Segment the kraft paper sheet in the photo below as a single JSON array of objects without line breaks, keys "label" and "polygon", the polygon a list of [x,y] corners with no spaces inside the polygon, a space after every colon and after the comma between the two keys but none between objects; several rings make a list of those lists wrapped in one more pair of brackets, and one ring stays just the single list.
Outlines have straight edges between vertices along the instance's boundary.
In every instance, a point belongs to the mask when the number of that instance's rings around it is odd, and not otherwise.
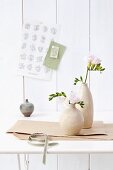
[{"label": "kraft paper sheet", "polygon": [[54,122],[38,121],[23,120],[19,120],[6,132],[8,133],[12,133],[17,137],[22,140],[27,140],[31,134],[35,133],[39,133],[47,134],[51,140],[113,140],[113,124],[106,124],[102,122],[94,122],[92,128],[88,129],[82,129],[79,134],[80,135],[74,136],[69,136],[65,135],[58,122]]}]

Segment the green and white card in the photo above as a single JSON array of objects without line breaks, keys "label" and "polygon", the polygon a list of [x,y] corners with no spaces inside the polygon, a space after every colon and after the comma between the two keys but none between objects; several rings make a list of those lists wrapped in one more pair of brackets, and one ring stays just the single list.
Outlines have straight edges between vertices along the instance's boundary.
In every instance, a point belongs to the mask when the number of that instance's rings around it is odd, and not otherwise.
[{"label": "green and white card", "polygon": [[57,70],[58,67],[62,58],[62,57],[64,54],[66,47],[56,42],[52,41],[51,42],[45,58],[43,64],[49,68],[56,70]]}]

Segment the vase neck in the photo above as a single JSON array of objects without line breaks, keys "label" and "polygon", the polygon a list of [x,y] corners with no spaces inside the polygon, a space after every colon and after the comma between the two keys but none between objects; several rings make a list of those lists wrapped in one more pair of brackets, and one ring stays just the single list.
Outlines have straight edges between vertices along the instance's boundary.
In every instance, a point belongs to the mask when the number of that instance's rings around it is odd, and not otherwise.
[{"label": "vase neck", "polygon": [[82,83],[82,85],[87,86],[88,86],[87,83]]},{"label": "vase neck", "polygon": [[88,88],[88,84],[86,83],[82,83],[81,86],[84,87]]}]

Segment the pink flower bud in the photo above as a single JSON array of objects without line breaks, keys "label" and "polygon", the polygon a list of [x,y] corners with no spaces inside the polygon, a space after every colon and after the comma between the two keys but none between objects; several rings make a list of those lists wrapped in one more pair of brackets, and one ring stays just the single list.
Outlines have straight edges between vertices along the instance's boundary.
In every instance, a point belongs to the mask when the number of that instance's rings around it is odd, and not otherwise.
[{"label": "pink flower bud", "polygon": [[101,63],[101,60],[98,58],[94,58],[94,61],[93,59],[92,64],[95,64],[96,65]]},{"label": "pink flower bud", "polygon": [[92,62],[95,58],[95,56],[94,55],[90,55],[88,58],[88,64],[91,63],[92,63]]}]

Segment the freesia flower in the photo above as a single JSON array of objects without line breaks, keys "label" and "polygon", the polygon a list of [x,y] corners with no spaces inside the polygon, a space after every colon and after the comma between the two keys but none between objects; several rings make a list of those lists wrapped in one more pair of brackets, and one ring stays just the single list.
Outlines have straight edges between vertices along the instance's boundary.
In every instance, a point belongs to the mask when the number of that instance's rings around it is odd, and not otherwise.
[{"label": "freesia flower", "polygon": [[60,104],[64,103],[64,102],[66,98],[67,97],[61,96],[59,96],[57,102]]},{"label": "freesia flower", "polygon": [[75,86],[79,81],[85,83],[87,82],[87,79],[89,71],[100,71],[101,72],[105,70],[105,68],[103,68],[101,64],[101,60],[95,56],[94,55],[90,55],[88,58],[87,63],[87,68],[85,78],[84,80],[82,76],[79,77],[81,78],[75,78],[74,83]]},{"label": "freesia flower", "polygon": [[72,90],[70,94],[68,98],[65,92],[59,92],[61,93],[57,92],[49,95],[49,100],[50,102],[53,98],[60,97],[60,98],[63,97],[66,99],[67,98],[69,104],[79,104],[83,109],[84,104],[83,101],[80,101],[76,94],[75,94]]},{"label": "freesia flower", "polygon": [[94,61],[93,59],[92,64],[95,64],[96,65],[101,63],[101,60],[98,58],[94,58]]},{"label": "freesia flower", "polygon": [[72,90],[69,96],[69,102],[72,104],[78,103],[79,102],[79,98],[77,97],[76,92],[75,94]]},{"label": "freesia flower", "polygon": [[91,55],[90,55],[87,60],[88,64],[92,63],[95,58],[95,56]]}]

